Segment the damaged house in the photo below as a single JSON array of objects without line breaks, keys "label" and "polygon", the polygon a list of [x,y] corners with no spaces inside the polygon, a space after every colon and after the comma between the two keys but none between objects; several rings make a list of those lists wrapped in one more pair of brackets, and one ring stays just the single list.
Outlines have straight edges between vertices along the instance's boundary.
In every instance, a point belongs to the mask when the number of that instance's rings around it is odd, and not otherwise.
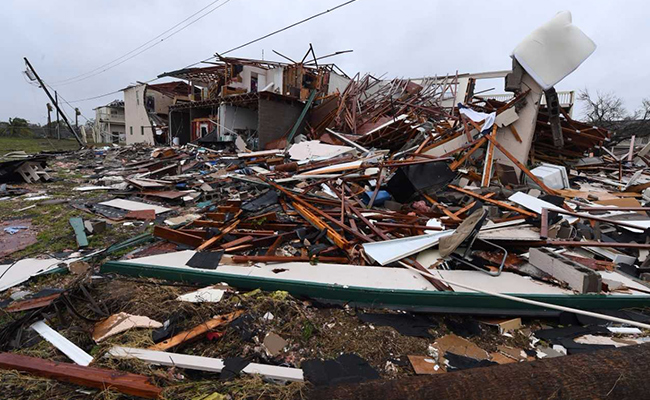
[{"label": "damaged house", "polygon": [[115,100],[105,105],[94,109],[95,113],[94,139],[95,143],[103,143],[126,144],[125,112],[124,101],[119,100]]},{"label": "damaged house", "polygon": [[310,108],[315,99],[321,100],[328,95],[344,91],[350,79],[345,74],[334,72],[336,66],[332,64],[298,63],[290,64],[277,62],[221,57],[217,65],[201,68],[190,68],[165,73],[159,76],[183,79],[193,86],[200,88],[200,95],[192,96],[189,102],[178,103],[169,107],[170,135],[181,144],[198,141],[216,143],[233,142],[238,134],[250,149],[263,149],[293,131],[297,132],[305,123],[303,110]]},{"label": "damaged house", "polygon": [[168,139],[167,132],[169,107],[178,103],[189,101],[192,90],[191,86],[181,81],[176,81],[167,83],[153,84],[140,83],[123,89],[124,95],[124,102],[126,134],[125,144],[137,143],[160,144],[167,143]]}]

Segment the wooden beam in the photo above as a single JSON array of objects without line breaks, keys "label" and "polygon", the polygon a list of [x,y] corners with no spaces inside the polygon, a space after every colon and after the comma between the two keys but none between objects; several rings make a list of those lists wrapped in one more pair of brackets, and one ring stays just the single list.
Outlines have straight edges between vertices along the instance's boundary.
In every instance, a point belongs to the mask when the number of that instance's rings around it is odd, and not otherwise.
[{"label": "wooden beam", "polygon": [[153,236],[161,238],[175,243],[184,244],[193,247],[200,246],[203,242],[203,238],[193,235],[161,226],[156,225],[154,228]]},{"label": "wooden beam", "polygon": [[245,312],[242,309],[228,314],[221,315],[204,322],[188,331],[184,331],[168,339],[149,347],[150,350],[165,351],[184,343],[193,340],[218,327],[223,326],[228,324]]},{"label": "wooden beam", "polygon": [[428,195],[423,193],[422,196],[428,201],[436,207],[453,220],[457,222],[463,221],[462,220],[444,206],[432,198]]},{"label": "wooden beam", "polygon": [[268,249],[266,253],[267,256],[274,256],[279,245],[283,242],[284,238],[284,237],[280,235],[279,234],[273,243]]},{"label": "wooden beam", "polygon": [[510,124],[512,125],[509,125],[510,130],[515,138],[519,143],[522,143],[522,140],[517,131],[514,125],[515,124]]},{"label": "wooden beam", "polygon": [[307,208],[296,202],[292,203],[292,205],[301,216],[320,231],[325,230],[327,231],[326,236],[327,234],[328,239],[338,247],[344,250],[348,250],[351,246],[350,242],[341,235],[329,225],[312,213]]},{"label": "wooden beam", "polygon": [[80,366],[75,364],[57,362],[10,353],[0,353],[0,368],[7,370],[16,370],[34,375],[102,390],[112,389],[128,395],[154,399],[160,397],[162,389],[153,384],[149,377],[114,370]]},{"label": "wooden beam", "polygon": [[229,249],[245,244],[254,240],[253,236],[247,235],[249,236],[244,236],[221,245],[220,248],[225,249]]},{"label": "wooden beam", "polygon": [[533,174],[520,162],[510,153],[493,137],[488,135],[486,138],[492,143],[508,158],[524,173],[539,186],[544,191],[549,194],[555,195],[557,193],[552,189],[548,188],[541,180]]},{"label": "wooden beam", "polygon": [[[458,211],[453,214],[458,217],[464,213],[468,211],[477,203],[476,201],[472,201]],[[496,193],[492,192],[484,196],[486,198],[490,198],[494,196],[495,194]]]},{"label": "wooden beam", "polygon": [[452,185],[448,185],[448,187],[455,190],[468,195],[489,203],[494,204],[500,207],[528,216],[533,217],[537,217],[537,214],[511,205],[502,201],[494,200],[488,197],[477,194],[469,190],[463,189],[459,187]]},{"label": "wooden beam", "polygon": [[209,239],[201,244],[196,250],[199,251],[207,250],[208,249],[220,240],[226,235],[237,227],[241,220],[236,220],[231,224],[222,230],[221,233]]},{"label": "wooden beam", "polygon": [[548,209],[546,208],[542,208],[541,219],[540,238],[545,240],[548,236]]},{"label": "wooden beam", "polygon": [[[308,202],[293,194],[281,186],[269,180],[265,180],[268,184],[280,191],[295,202],[296,202],[303,206],[315,214],[317,214],[326,219],[335,225],[348,232],[354,235],[359,239],[363,241],[368,241],[366,236],[342,223],[321,210],[317,208]],[[336,203],[338,207],[338,200]]]},{"label": "wooden beam", "polygon": [[453,171],[454,171],[460,167],[471,155],[486,143],[488,139],[487,140],[485,136],[475,142],[475,144],[471,149],[464,153],[462,157],[456,161],[455,161],[451,164],[449,168]]},{"label": "wooden beam", "polygon": [[[488,187],[490,183],[492,175],[493,162],[494,154],[494,141],[491,141],[488,145],[484,165],[484,169],[482,178],[481,187]],[[493,127],[491,134],[490,133],[491,138],[496,139],[497,128],[496,123]]]}]

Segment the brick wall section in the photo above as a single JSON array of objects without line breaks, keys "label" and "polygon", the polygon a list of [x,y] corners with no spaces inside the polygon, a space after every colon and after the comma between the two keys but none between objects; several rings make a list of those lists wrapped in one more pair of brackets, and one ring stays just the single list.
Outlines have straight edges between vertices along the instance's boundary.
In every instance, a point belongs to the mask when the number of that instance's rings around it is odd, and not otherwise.
[{"label": "brick wall section", "polygon": [[[303,108],[299,105],[293,105],[283,101],[277,101],[260,98],[259,101],[258,127],[259,143],[259,148],[264,149],[265,145],[288,134],[299,117]],[[298,133],[302,132],[302,127],[299,128]]]}]

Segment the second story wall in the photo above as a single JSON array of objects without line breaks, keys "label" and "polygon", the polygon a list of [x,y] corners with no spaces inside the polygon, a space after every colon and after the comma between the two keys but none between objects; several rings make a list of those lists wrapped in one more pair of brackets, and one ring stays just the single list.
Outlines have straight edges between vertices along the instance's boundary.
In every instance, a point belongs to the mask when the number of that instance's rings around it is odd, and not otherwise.
[{"label": "second story wall", "polygon": [[153,136],[150,121],[145,106],[145,93],[146,85],[142,84],[126,88],[124,91],[125,115],[126,144],[141,143],[146,143],[153,144]]}]

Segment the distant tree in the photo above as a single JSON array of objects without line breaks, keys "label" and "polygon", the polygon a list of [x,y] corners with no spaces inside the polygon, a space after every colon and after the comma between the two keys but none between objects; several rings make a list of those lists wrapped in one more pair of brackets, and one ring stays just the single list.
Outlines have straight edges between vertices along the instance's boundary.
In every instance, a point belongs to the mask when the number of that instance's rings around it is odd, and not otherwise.
[{"label": "distant tree", "polygon": [[637,120],[641,120],[645,121],[650,120],[650,99],[646,98],[645,97],[642,101],[640,109],[639,109],[634,113],[633,118]]},{"label": "distant tree", "polygon": [[28,121],[22,118],[17,117],[15,118],[9,118],[8,123],[4,127],[1,132],[2,136],[19,137],[32,136],[33,133],[29,127]]},{"label": "distant tree", "polygon": [[586,115],[585,122],[608,129],[612,127],[612,122],[625,120],[630,118],[624,106],[621,98],[610,92],[607,93],[597,92],[595,97],[592,97],[587,89],[579,91],[578,100],[583,101],[586,106]]}]

